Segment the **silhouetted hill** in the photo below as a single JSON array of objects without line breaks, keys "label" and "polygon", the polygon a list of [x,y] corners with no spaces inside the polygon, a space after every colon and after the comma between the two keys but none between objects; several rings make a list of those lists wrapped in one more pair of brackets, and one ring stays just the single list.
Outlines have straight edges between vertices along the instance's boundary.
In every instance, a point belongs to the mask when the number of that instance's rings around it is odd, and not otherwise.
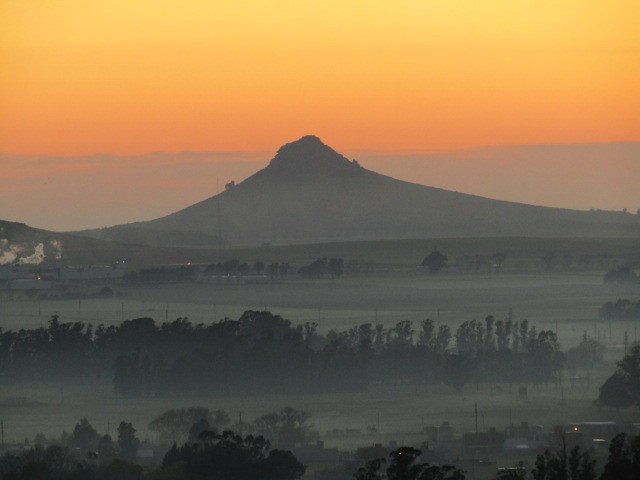
[{"label": "silhouetted hill", "polygon": [[[259,261],[267,264],[275,262],[286,262],[297,268],[321,257],[338,257],[364,265],[375,265],[379,267],[415,267],[427,253],[437,247],[446,253],[453,262],[464,261],[463,257],[486,256],[499,252],[506,254],[512,267],[520,262],[535,269],[544,255],[552,252],[560,259],[570,254],[577,262],[584,262],[585,257],[592,260],[591,268],[606,270],[609,266],[636,263],[640,260],[637,239],[632,237],[624,238],[567,238],[501,237],[417,239],[352,241],[312,244],[226,248],[211,247],[203,248],[168,247],[131,244],[102,240],[33,228],[21,223],[0,220],[0,264],[17,265],[20,258],[32,256],[38,245],[42,243],[42,265],[46,267],[66,265],[108,265],[125,260],[125,267],[134,267],[162,264],[208,264],[236,259],[251,264]],[[11,253],[19,250],[18,254],[12,258]]]},{"label": "silhouetted hill", "polygon": [[17,265],[21,263],[29,265],[110,265],[116,262],[125,261],[126,265],[143,265],[153,263],[185,263],[189,261],[201,261],[205,262],[217,257],[215,252],[204,250],[187,249],[174,247],[156,247],[145,245],[135,245],[101,240],[75,235],[55,232],[34,228],[22,223],[0,220],[0,265]]},{"label": "silhouetted hill", "polygon": [[277,244],[364,240],[450,237],[488,237],[503,236],[548,237],[604,236],[617,237],[640,236],[640,217],[623,212],[583,211],[544,207],[502,201],[404,182],[365,169],[336,152],[314,136],[305,136],[297,141],[284,145],[266,168],[220,194],[172,214],[155,220],[81,232],[81,234],[103,239],[160,245],[202,246],[219,244],[219,233],[224,244],[253,245],[265,242]]}]

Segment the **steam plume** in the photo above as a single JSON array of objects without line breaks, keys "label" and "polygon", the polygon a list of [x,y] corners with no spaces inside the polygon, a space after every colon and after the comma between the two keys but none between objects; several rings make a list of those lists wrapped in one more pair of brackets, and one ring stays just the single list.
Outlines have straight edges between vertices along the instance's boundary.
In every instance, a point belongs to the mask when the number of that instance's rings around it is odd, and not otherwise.
[{"label": "steam plume", "polygon": [[9,265],[13,263],[17,260],[19,254],[24,250],[21,246],[16,244],[12,244],[6,239],[0,239],[0,265]]},{"label": "steam plume", "polygon": [[31,255],[19,258],[18,263],[20,265],[32,264],[35,265],[39,264],[43,262],[45,257],[44,248],[44,243],[40,243],[34,247],[34,253]]},{"label": "steam plume", "polygon": [[63,245],[61,241],[53,239],[49,243],[53,250],[53,254],[55,259],[57,260],[61,260],[62,258],[62,249]]}]

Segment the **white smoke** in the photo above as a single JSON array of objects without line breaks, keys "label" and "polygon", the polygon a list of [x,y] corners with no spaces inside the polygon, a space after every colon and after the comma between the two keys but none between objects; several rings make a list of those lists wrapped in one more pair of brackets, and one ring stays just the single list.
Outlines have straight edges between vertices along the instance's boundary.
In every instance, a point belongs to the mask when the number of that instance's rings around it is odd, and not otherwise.
[{"label": "white smoke", "polygon": [[23,247],[17,244],[11,244],[8,240],[3,238],[4,239],[0,239],[0,265],[9,265],[14,263],[17,259],[19,255],[24,249]]},{"label": "white smoke", "polygon": [[18,263],[19,265],[23,265],[30,264],[35,265],[39,264],[43,262],[45,257],[44,248],[44,243],[40,243],[34,247],[34,254],[27,256],[19,258]]},{"label": "white smoke", "polygon": [[61,241],[53,239],[49,243],[53,250],[54,257],[57,261],[62,259],[62,249],[63,245]]}]

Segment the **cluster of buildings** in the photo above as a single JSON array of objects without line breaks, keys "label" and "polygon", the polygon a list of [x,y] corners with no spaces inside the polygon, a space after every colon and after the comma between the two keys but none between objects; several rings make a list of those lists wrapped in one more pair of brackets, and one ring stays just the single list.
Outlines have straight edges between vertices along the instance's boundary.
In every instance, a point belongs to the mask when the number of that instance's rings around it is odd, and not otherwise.
[{"label": "cluster of buildings", "polygon": [[[375,443],[352,450],[326,446],[323,440],[297,445],[292,450],[297,459],[308,467],[304,479],[323,480],[345,480],[353,478],[353,473],[368,461],[380,458],[388,459],[391,452],[402,446],[412,446],[422,452],[417,462],[444,465],[453,465],[464,470],[469,480],[493,480],[500,470],[523,468],[529,472],[533,469],[536,455],[547,450],[558,450],[564,442],[568,450],[577,445],[584,449],[590,450],[599,463],[605,463],[611,439],[622,432],[632,436],[640,435],[640,423],[626,424],[605,421],[569,423],[546,430],[541,426],[523,422],[500,431],[493,428],[483,431],[468,433],[459,433],[447,421],[438,426],[427,426],[421,433],[423,440],[413,446],[391,441],[385,444]],[[145,441],[138,452],[137,464],[151,466],[161,462],[166,448]],[[30,448],[29,443],[3,446],[5,452],[15,453]],[[371,434],[352,431],[352,436],[365,437]]]},{"label": "cluster of buildings", "polygon": [[49,290],[57,286],[73,283],[79,283],[102,282],[122,279],[126,273],[124,268],[117,266],[102,266],[42,268],[35,268],[29,265],[0,266],[0,288],[12,291]]},{"label": "cluster of buildings", "polygon": [[[624,424],[611,421],[598,422],[581,422],[558,425],[549,430],[542,426],[525,422],[500,430],[493,428],[483,431],[465,433],[457,432],[447,421],[437,426],[428,426],[421,432],[424,440],[412,446],[422,452],[417,462],[444,465],[453,465],[466,471],[468,479],[487,480],[494,479],[500,470],[523,468],[527,471],[533,470],[536,455],[546,450],[555,451],[564,443],[569,451],[576,445],[591,452],[601,465],[606,461],[610,440],[622,432],[632,436],[640,435],[640,423]],[[389,453],[401,446],[396,442],[376,443],[358,448],[350,452],[324,446],[324,442],[320,441],[294,449],[294,453],[308,468],[307,477],[316,480],[340,480],[350,478],[352,473],[368,461],[379,458],[389,458]]]}]

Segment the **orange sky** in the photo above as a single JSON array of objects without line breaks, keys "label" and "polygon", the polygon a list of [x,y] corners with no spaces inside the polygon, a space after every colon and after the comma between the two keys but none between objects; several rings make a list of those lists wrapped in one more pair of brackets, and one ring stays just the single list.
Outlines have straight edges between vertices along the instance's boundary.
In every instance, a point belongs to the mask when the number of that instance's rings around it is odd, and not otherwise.
[{"label": "orange sky", "polygon": [[2,0],[0,9],[0,154],[25,155],[141,154],[153,151],[269,151],[304,134],[314,133],[339,150],[353,151],[367,149],[380,152],[426,152],[479,146],[640,140],[640,4],[637,0],[435,1],[270,1]]}]

